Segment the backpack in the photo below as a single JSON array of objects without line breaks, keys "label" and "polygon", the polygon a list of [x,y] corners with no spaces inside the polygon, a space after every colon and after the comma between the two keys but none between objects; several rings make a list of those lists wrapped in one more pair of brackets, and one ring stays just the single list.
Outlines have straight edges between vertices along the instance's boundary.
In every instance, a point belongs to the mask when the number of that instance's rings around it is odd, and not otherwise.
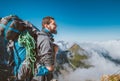
[{"label": "backpack", "polygon": [[[24,48],[23,48],[19,46],[15,46],[19,48],[18,49],[17,49],[16,49],[13,43],[13,46],[10,46],[11,47],[14,47],[11,49],[18,51],[19,54],[19,51],[17,50],[20,49],[21,50],[22,48],[22,50],[26,49],[26,53],[28,53],[24,59],[24,62],[22,59],[22,62],[21,62],[19,67],[16,68],[20,70],[16,72],[18,73],[16,73],[14,74],[18,77],[17,78],[21,80],[22,79],[23,79],[30,74],[31,74],[31,71],[33,75],[34,74],[34,70],[35,56],[36,58],[35,54],[37,54],[36,48],[37,36],[37,35],[39,31],[34,25],[27,21],[25,21],[21,19],[17,16],[8,16],[4,18],[1,19],[4,21],[5,24],[7,21],[8,25],[7,23],[6,26],[7,28],[3,29],[8,32],[7,33],[5,32],[6,35],[4,35],[9,37],[10,36],[9,33],[11,34],[12,31],[12,33],[15,32],[19,34],[18,43],[21,43],[19,44],[23,45]],[[22,29],[23,31],[25,28],[25,31],[21,32]],[[18,31],[17,29],[16,31],[17,28],[18,26]],[[15,43],[15,41],[13,41],[14,43]],[[31,49],[28,48],[32,47],[31,48]],[[19,30],[20,29],[21,27],[21,30]],[[26,38],[23,37],[28,37]],[[9,47],[9,44],[8,46]],[[17,57],[17,54],[16,55]],[[31,58],[32,57],[34,58]],[[19,66],[19,63],[18,64]]]}]

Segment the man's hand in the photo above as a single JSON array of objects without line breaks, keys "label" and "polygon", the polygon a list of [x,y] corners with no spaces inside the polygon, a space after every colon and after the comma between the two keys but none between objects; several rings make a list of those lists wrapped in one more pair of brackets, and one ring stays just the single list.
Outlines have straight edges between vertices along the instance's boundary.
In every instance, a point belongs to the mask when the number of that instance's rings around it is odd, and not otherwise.
[{"label": "man's hand", "polygon": [[46,68],[50,71],[54,71],[54,65],[50,66],[46,66]]}]

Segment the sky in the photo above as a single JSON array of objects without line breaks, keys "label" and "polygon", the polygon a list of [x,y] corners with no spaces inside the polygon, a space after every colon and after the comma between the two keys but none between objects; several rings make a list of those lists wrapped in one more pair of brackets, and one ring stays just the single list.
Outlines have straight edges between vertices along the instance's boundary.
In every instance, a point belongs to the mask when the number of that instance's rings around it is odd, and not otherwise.
[{"label": "sky", "polygon": [[100,41],[111,40],[120,39],[120,4],[119,6],[120,2],[119,0],[0,0],[0,17],[3,17],[12,14],[14,14],[18,15],[21,19],[30,21],[30,22],[41,30],[41,24],[42,18],[46,16],[50,16],[54,17],[57,24],[57,26],[58,34],[54,36],[57,42],[59,40],[76,42],[87,41]]}]

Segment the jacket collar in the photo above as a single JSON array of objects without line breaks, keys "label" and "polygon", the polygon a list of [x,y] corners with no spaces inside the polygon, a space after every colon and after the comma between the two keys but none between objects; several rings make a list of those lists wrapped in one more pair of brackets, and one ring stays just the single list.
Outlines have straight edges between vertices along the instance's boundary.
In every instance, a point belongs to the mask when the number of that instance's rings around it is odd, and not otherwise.
[{"label": "jacket collar", "polygon": [[54,41],[53,37],[54,37],[52,33],[51,33],[49,29],[45,28],[43,28],[42,31],[46,33],[50,38],[51,39]]}]

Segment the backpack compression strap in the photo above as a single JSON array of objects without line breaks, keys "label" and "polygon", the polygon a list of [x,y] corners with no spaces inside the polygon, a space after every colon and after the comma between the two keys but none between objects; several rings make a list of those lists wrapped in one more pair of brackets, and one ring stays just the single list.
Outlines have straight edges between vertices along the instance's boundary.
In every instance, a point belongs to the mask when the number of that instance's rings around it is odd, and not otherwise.
[{"label": "backpack compression strap", "polygon": [[0,28],[1,27],[5,29],[4,32],[4,36],[6,36],[6,32],[9,30],[10,30],[19,34],[22,32],[14,28],[11,28],[10,25],[13,20],[11,20],[7,23],[9,24],[3,25],[5,24],[0,24]]},{"label": "backpack compression strap", "polygon": [[20,31],[14,28],[9,27],[8,30],[10,30],[19,34],[22,33]]}]

